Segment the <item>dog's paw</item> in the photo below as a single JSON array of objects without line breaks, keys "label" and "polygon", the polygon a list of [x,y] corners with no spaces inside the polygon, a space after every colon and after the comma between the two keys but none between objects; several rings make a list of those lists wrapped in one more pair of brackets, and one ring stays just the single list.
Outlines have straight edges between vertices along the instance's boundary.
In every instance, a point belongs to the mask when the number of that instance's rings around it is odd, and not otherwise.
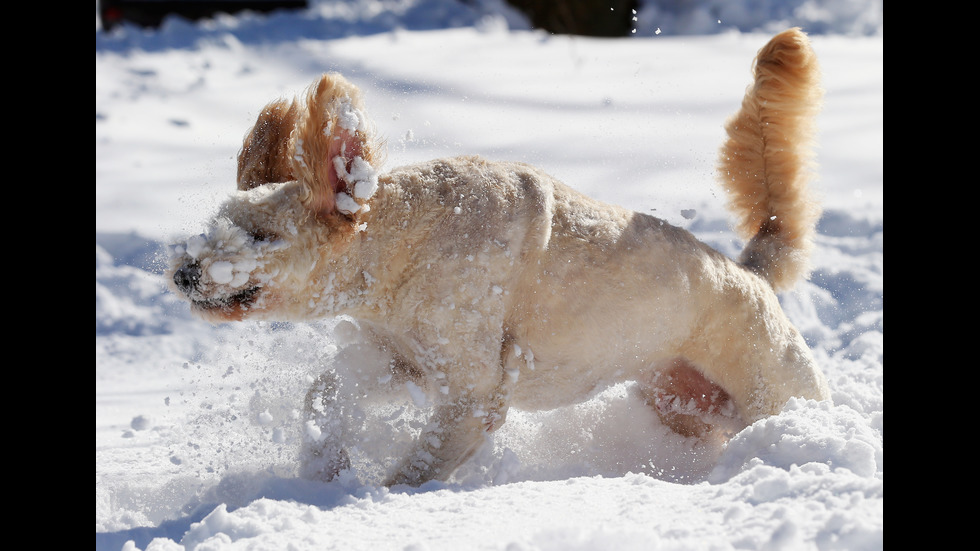
[{"label": "dog's paw", "polygon": [[341,472],[349,469],[351,465],[348,453],[343,448],[335,447],[322,448],[310,446],[306,446],[301,454],[299,472],[299,476],[304,479],[328,482],[336,478]]}]

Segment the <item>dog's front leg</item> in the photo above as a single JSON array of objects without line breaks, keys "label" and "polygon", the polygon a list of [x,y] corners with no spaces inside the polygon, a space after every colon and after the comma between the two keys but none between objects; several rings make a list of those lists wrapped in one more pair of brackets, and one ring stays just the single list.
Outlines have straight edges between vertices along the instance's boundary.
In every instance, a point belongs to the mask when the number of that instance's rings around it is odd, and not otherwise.
[{"label": "dog's front leg", "polygon": [[480,395],[470,393],[443,405],[437,406],[431,419],[410,455],[402,462],[387,481],[386,485],[406,484],[416,486],[430,480],[447,480],[455,470],[474,454],[485,441],[486,435],[500,426],[506,413],[506,397],[496,388],[492,393]]},{"label": "dog's front leg", "polygon": [[343,448],[344,416],[342,405],[338,399],[339,385],[336,374],[331,371],[318,376],[305,396],[302,432],[302,444],[300,462],[300,475],[304,478],[315,480],[330,481],[341,471],[350,467],[348,455]]}]

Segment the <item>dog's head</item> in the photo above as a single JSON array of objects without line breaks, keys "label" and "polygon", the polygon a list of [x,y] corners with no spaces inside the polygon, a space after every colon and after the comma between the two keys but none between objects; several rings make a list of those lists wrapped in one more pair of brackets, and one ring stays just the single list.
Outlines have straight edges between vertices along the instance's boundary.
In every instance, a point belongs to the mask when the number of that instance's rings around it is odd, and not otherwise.
[{"label": "dog's head", "polygon": [[302,319],[324,315],[321,293],[330,285],[331,269],[344,264],[343,253],[363,224],[361,219],[378,184],[376,147],[364,113],[358,89],[337,74],[325,75],[311,86],[303,100],[277,101],[266,105],[245,140],[238,159],[238,191],[221,207],[206,232],[174,245],[168,274],[175,292],[189,301],[194,312],[211,321],[232,321],[246,318],[271,319]]}]

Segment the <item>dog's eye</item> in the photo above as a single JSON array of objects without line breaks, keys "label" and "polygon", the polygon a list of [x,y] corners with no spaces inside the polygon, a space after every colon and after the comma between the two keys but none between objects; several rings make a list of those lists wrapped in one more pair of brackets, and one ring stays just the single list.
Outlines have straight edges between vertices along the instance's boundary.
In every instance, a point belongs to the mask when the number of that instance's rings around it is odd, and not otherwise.
[{"label": "dog's eye", "polygon": [[248,232],[252,238],[256,242],[268,242],[273,241],[277,238],[273,233],[269,232],[259,229],[255,229]]}]

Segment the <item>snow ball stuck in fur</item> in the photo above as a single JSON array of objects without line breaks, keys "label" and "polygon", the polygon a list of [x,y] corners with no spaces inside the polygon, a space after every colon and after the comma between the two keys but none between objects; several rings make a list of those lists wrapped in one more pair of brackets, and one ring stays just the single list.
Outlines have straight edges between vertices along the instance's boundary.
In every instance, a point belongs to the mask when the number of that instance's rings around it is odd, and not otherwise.
[{"label": "snow ball stuck in fur", "polygon": [[257,261],[253,258],[244,258],[237,262],[223,261],[218,261],[211,264],[208,269],[208,274],[213,282],[218,284],[225,285],[234,288],[242,287],[248,283],[251,273],[258,265]]},{"label": "snow ball stuck in fur", "polygon": [[378,177],[377,172],[373,166],[361,157],[356,157],[353,161],[350,173],[350,179],[355,182],[354,193],[355,197],[363,200],[372,197],[377,189],[378,185]]},{"label": "snow ball stuck in fur", "polygon": [[360,157],[355,157],[351,163],[351,168],[348,173],[345,164],[345,160],[342,156],[338,156],[333,159],[335,169],[340,178],[349,184],[348,189],[352,190],[353,197],[345,193],[337,193],[337,207],[341,212],[350,213],[356,212],[367,205],[361,205],[354,200],[354,198],[365,201],[373,196],[378,187],[378,175],[376,169],[367,161]]},{"label": "snow ball stuck in fur", "polygon": [[231,262],[225,261],[219,261],[212,263],[208,269],[208,273],[212,281],[218,284],[229,284],[233,279],[233,270],[234,266]]},{"label": "snow ball stuck in fur", "polygon": [[362,126],[365,118],[361,113],[348,102],[344,102],[338,110],[338,116],[337,121],[340,126],[346,130],[353,131],[363,130]]},{"label": "snow ball stuck in fur", "polygon": [[337,210],[344,213],[351,214],[357,212],[362,207],[355,200],[345,193],[338,193],[336,196],[336,204]]},{"label": "snow ball stuck in fur", "polygon": [[202,235],[198,235],[188,238],[184,247],[184,252],[196,260],[206,247],[207,239]]}]

